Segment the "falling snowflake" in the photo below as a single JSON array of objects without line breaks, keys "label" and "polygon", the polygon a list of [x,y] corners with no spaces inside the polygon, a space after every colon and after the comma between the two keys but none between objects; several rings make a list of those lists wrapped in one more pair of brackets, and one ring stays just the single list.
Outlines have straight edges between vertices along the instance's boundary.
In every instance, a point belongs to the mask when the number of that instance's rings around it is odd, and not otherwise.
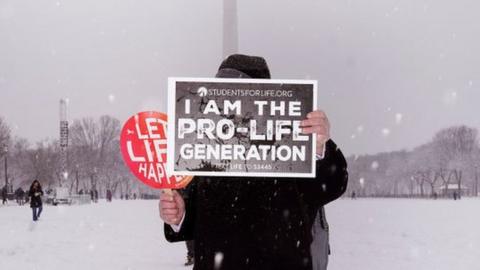
[{"label": "falling snowflake", "polygon": [[365,182],[365,180],[363,177],[359,179],[359,182],[361,186],[363,186]]},{"label": "falling snowflake", "polygon": [[214,262],[214,269],[220,269],[221,265],[223,261],[224,256],[222,252],[217,252],[215,253]]},{"label": "falling snowflake", "polygon": [[404,116],[400,113],[396,113],[395,117],[395,121],[397,125],[401,124],[403,117]]},{"label": "falling snowflake", "polygon": [[111,94],[108,96],[108,99],[110,103],[114,103],[115,101],[115,95]]},{"label": "falling snowflake", "polygon": [[363,125],[359,125],[357,128],[357,132],[360,133],[361,133],[365,130],[364,129]]},{"label": "falling snowflake", "polygon": [[382,135],[386,137],[386,136],[390,135],[390,129],[386,128],[383,128],[381,132],[382,132]]},{"label": "falling snowflake", "polygon": [[377,161],[373,161],[375,162],[372,162],[371,167],[372,170],[377,170],[379,166],[379,163]]}]

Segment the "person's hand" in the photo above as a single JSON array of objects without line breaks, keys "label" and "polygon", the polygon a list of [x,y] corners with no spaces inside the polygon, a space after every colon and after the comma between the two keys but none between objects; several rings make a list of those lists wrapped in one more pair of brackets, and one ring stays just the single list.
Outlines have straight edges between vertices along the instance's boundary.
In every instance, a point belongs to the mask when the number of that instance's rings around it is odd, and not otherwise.
[{"label": "person's hand", "polygon": [[171,194],[168,192],[162,191],[160,195],[159,209],[160,217],[165,223],[172,225],[179,225],[182,218],[185,213],[185,203],[183,199],[177,191],[173,190]]},{"label": "person's hand", "polygon": [[319,110],[315,110],[307,114],[307,118],[301,122],[302,132],[305,134],[312,134],[312,133],[316,134],[316,152],[318,155],[322,155],[324,150],[325,143],[330,139],[330,124],[326,115],[323,111]]}]

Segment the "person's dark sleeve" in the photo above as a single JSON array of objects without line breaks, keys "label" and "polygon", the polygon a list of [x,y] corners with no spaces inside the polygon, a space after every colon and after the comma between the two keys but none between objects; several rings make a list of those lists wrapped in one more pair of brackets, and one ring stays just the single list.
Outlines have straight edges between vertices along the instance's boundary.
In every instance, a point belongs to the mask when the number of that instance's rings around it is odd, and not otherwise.
[{"label": "person's dark sleeve", "polygon": [[338,198],[346,191],[348,179],[347,163],[342,153],[335,143],[331,140],[328,140],[325,146],[325,155],[323,159],[316,161],[316,175],[315,179],[302,179],[297,181],[299,191],[304,201],[308,202],[309,205],[315,207],[322,206]]},{"label": "person's dark sleeve", "polygon": [[195,178],[191,182],[186,192],[189,193],[182,197],[188,197],[188,200],[185,200],[185,217],[179,232],[178,233],[173,230],[169,224],[164,223],[164,232],[166,240],[170,242],[174,242],[192,240],[194,239],[194,225],[196,214],[196,207],[195,203],[196,199],[196,190],[197,190]]}]

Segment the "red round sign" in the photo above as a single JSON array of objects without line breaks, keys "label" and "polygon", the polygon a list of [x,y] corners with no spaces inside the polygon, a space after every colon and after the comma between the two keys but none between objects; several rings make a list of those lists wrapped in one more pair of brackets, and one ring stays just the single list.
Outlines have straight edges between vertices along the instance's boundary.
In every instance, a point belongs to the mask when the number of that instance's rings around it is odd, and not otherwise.
[{"label": "red round sign", "polygon": [[156,189],[169,188],[181,188],[187,185],[191,181],[193,177],[189,176],[175,176],[169,175],[166,171],[167,145],[167,115],[159,112],[150,111],[148,112],[141,112],[133,116],[127,120],[122,129],[120,141],[121,150],[124,160],[134,175],[141,181],[147,185]]}]

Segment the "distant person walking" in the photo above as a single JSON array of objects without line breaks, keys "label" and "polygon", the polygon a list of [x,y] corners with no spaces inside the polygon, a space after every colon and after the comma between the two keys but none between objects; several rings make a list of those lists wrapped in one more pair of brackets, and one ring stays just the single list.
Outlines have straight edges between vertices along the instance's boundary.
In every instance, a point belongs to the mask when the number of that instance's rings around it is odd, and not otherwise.
[{"label": "distant person walking", "polygon": [[5,185],[2,189],[1,193],[2,197],[2,204],[4,204],[8,203],[7,198],[7,186]]},{"label": "distant person walking", "polygon": [[354,191],[352,191],[351,195],[351,199],[356,199],[356,192]]},{"label": "distant person walking", "polygon": [[22,205],[24,204],[25,194],[25,192],[21,187],[19,188],[15,191],[15,196],[16,198],[17,204]]},{"label": "distant person walking", "polygon": [[30,207],[32,208],[33,216],[33,221],[37,221],[38,220],[43,209],[41,196],[43,195],[43,192],[40,184],[38,180],[34,180],[31,186],[30,187],[28,195],[29,195],[30,199]]},{"label": "distant person walking", "polygon": [[108,202],[111,202],[112,200],[112,193],[110,189],[109,188],[106,192],[106,198]]}]

